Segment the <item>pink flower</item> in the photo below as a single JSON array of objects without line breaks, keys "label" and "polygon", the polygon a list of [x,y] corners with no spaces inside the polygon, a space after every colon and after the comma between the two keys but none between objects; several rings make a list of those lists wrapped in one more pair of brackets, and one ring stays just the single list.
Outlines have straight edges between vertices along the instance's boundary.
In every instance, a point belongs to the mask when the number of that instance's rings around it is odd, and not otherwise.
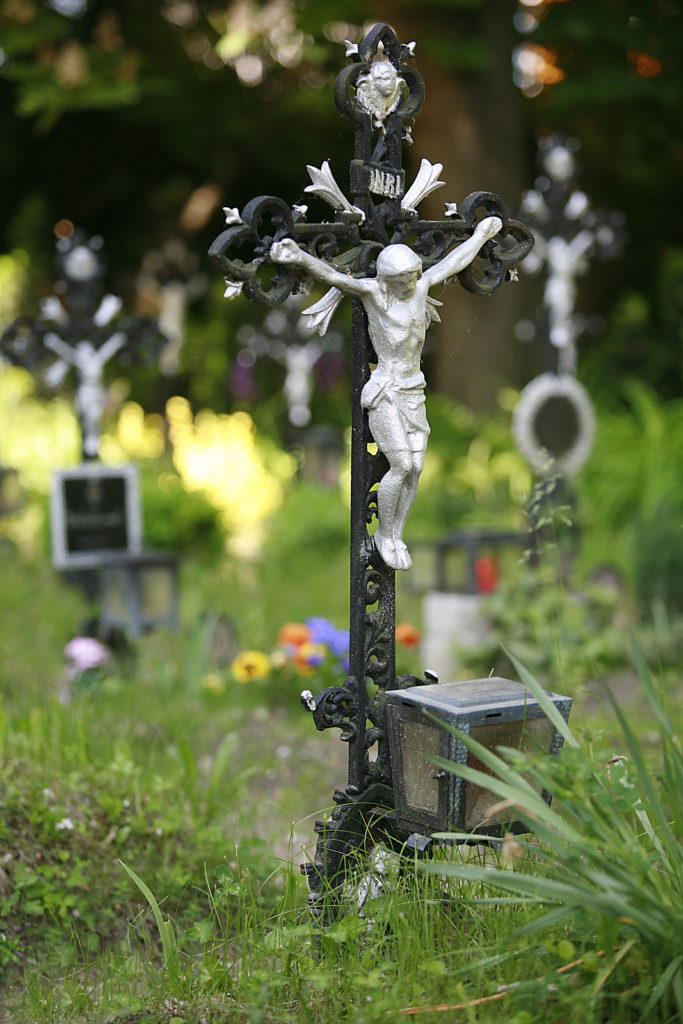
[{"label": "pink flower", "polygon": [[74,679],[87,670],[100,667],[107,663],[110,658],[110,650],[96,638],[81,636],[73,638],[66,646],[64,652],[67,663],[67,671],[70,677]]}]

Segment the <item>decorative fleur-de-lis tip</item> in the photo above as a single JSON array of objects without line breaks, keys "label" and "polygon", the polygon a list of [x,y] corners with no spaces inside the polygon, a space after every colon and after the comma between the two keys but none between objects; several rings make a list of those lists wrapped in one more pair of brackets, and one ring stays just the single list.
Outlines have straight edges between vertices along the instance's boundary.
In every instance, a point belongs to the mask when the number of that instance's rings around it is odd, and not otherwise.
[{"label": "decorative fleur-de-lis tip", "polygon": [[304,188],[304,192],[310,193],[321,198],[336,210],[360,214],[362,219],[364,219],[363,211],[352,205],[341,190],[334,177],[327,159],[319,169],[311,165],[307,165],[307,170],[312,183]]},{"label": "decorative fleur-de-lis tip", "polygon": [[512,282],[519,282],[519,272],[517,268],[511,268],[508,272],[509,276],[509,280]]},{"label": "decorative fleur-de-lis tip", "polygon": [[241,224],[242,222],[239,210],[236,208],[232,208],[225,206],[223,210],[225,217],[225,223],[228,225],[237,224]]},{"label": "decorative fleur-de-lis tip", "polygon": [[244,282],[236,282],[226,278],[225,281],[226,286],[223,297],[230,299],[235,297],[242,293]]},{"label": "decorative fleur-de-lis tip", "polygon": [[458,204],[451,202],[445,204],[445,216],[448,217],[456,216],[458,213]]},{"label": "decorative fleur-de-lis tip", "polygon": [[345,39],[344,42],[346,47],[345,54],[348,57],[358,54],[359,50],[358,44],[354,43],[349,40]]},{"label": "decorative fleur-de-lis tip", "polygon": [[414,57],[415,55],[416,41],[412,41],[406,45],[405,49],[410,57]]},{"label": "decorative fleur-de-lis tip", "polygon": [[444,167],[441,163],[432,164],[429,160],[423,158],[419,170],[413,183],[406,193],[401,202],[401,208],[409,210],[415,210],[424,197],[442,186],[446,183],[437,178]]},{"label": "decorative fleur-de-lis tip", "polygon": [[306,215],[308,210],[308,206],[304,204],[293,204],[292,209],[294,216],[294,221],[302,221],[306,219]]}]

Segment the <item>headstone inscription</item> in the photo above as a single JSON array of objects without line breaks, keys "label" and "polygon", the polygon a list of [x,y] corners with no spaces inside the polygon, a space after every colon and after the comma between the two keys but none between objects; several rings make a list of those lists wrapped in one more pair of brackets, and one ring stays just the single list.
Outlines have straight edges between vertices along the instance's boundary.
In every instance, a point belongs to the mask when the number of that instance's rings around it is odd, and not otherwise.
[{"label": "headstone inscription", "polygon": [[76,468],[58,470],[54,473],[51,494],[51,527],[53,563],[57,569],[96,568],[104,561],[118,555],[139,554],[142,549],[142,520],[138,472],[135,466],[112,467],[93,462]]},{"label": "headstone inscription", "polygon": [[391,764],[384,693],[425,682],[414,677],[395,677],[395,571],[412,565],[402,534],[417,489],[429,431],[424,406],[425,381],[419,365],[428,323],[438,318],[438,304],[428,289],[455,276],[469,290],[486,296],[515,276],[517,267],[534,243],[524,224],[511,220],[500,198],[489,192],[474,192],[459,205],[447,202],[443,220],[423,220],[416,209],[424,197],[445,183],[438,180],[442,166],[423,159],[413,183],[406,189],[402,150],[424,98],[423,80],[411,64],[416,44],[402,45],[388,25],[378,24],[357,44],[347,44],[348,65],[340,72],[334,92],[338,108],[354,129],[354,155],[350,167],[350,200],[340,188],[328,163],[307,167],[311,183],[305,190],[333,207],[335,219],[309,223],[301,208],[269,195],[253,199],[241,210],[227,208],[227,228],[215,239],[209,253],[226,278],[226,298],[241,294],[268,307],[303,289],[311,276],[329,286],[326,295],[305,312],[322,334],[345,294],[353,299],[350,610],[350,666],[345,684],[301,696],[318,729],[338,728],[349,749],[347,786],[333,795],[338,805],[328,822],[316,822],[318,841],[314,862],[306,865],[312,913],[322,923],[334,910],[327,896],[343,879],[353,855],[380,833],[394,846],[408,839],[395,831]]}]

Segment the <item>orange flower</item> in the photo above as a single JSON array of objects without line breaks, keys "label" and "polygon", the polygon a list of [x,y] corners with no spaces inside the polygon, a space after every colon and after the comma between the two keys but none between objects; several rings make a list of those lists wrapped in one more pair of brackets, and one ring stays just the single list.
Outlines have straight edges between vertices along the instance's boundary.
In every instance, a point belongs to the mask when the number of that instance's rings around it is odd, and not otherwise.
[{"label": "orange flower", "polygon": [[287,622],[281,627],[278,633],[278,642],[281,646],[298,648],[311,640],[309,627],[301,623]]},{"label": "orange flower", "polygon": [[396,626],[395,635],[397,643],[402,646],[407,647],[414,647],[418,645],[420,641],[420,633],[410,622],[402,622]]},{"label": "orange flower", "polygon": [[294,658],[294,662],[301,673],[307,675],[313,674],[315,666],[322,664],[324,662],[327,652],[326,647],[322,644],[317,644],[306,642],[300,646]]}]

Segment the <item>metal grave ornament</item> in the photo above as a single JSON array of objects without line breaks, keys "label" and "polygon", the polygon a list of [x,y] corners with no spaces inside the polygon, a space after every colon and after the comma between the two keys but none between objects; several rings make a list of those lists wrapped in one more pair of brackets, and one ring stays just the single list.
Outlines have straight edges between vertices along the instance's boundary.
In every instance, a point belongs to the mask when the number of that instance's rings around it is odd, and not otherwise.
[{"label": "metal grave ornament", "polygon": [[468,291],[487,296],[512,277],[534,241],[524,224],[511,220],[501,198],[490,192],[474,192],[459,205],[447,203],[442,220],[424,220],[417,211],[421,200],[440,186],[441,165],[423,159],[414,181],[407,187],[402,150],[424,101],[424,81],[412,65],[415,44],[402,45],[388,25],[378,24],[357,45],[348,45],[349,63],[336,78],[335,105],[354,129],[354,155],[349,167],[350,199],[339,185],[328,163],[308,167],[308,194],[323,200],[334,212],[332,220],[308,221],[308,208],[265,195],[250,200],[242,211],[226,207],[227,228],[213,242],[209,254],[226,278],[226,298],[240,294],[269,307],[304,289],[312,277],[330,287],[325,296],[302,314],[323,334],[343,297],[353,299],[350,608],[350,667],[344,684],[301,696],[318,729],[338,728],[349,749],[347,786],[333,795],[338,806],[328,821],[315,823],[319,838],[314,862],[306,865],[312,912],[321,924],[337,911],[335,900],[355,854],[380,840],[399,847],[408,839],[392,815],[394,800],[384,693],[425,682],[395,674],[395,570],[408,570],[412,561],[402,535],[417,488],[429,435],[420,362],[427,326],[438,317],[438,302],[429,293],[432,286],[456,277]]},{"label": "metal grave ornament", "polygon": [[[513,415],[512,430],[517,447],[534,471],[541,477],[570,477],[581,469],[591,452],[595,429],[595,416],[589,394],[575,376],[578,356],[577,341],[588,321],[576,311],[578,279],[587,272],[592,257],[609,258],[619,252],[623,239],[624,215],[616,211],[608,215],[593,210],[586,194],[576,186],[578,140],[547,135],[539,141],[539,161],[541,170],[534,187],[525,194],[521,206],[521,214],[533,229],[536,245],[523,269],[531,273],[546,272],[540,332],[548,347],[549,371],[532,380],[523,391]],[[521,326],[523,336],[530,337],[538,332],[534,324],[526,321]]]},{"label": "metal grave ornament", "polygon": [[270,311],[265,318],[262,329],[257,329],[251,324],[244,324],[237,330],[237,339],[242,346],[236,357],[236,369],[242,373],[249,372],[259,358],[267,357],[281,364],[285,371],[283,390],[289,424],[297,430],[307,427],[312,417],[310,406],[313,397],[315,384],[314,371],[316,366],[325,355],[339,352],[342,348],[343,338],[339,332],[328,331],[323,338],[318,337],[315,327],[302,316],[302,296],[292,296],[284,300],[281,307]]},{"label": "metal grave ornament", "polygon": [[81,430],[83,459],[97,459],[102,417],[106,400],[103,369],[115,357],[124,362],[155,359],[159,348],[166,340],[155,321],[144,317],[122,315],[122,299],[111,294],[102,294],[104,263],[102,256],[102,239],[98,236],[89,238],[80,230],[68,237],[59,239],[56,246],[56,263],[58,278],[55,284],[56,295],[42,299],[39,318],[20,317],[0,336],[0,353],[13,363],[27,369],[43,379],[48,386],[58,388],[72,369],[75,375],[75,391],[74,404]]},{"label": "metal grave ornament", "polygon": [[586,462],[592,449],[595,432],[595,413],[587,390],[573,375],[546,373],[534,378],[523,390],[519,401],[513,412],[512,433],[516,446],[531,468],[542,478],[556,477],[567,478],[576,474]]}]

